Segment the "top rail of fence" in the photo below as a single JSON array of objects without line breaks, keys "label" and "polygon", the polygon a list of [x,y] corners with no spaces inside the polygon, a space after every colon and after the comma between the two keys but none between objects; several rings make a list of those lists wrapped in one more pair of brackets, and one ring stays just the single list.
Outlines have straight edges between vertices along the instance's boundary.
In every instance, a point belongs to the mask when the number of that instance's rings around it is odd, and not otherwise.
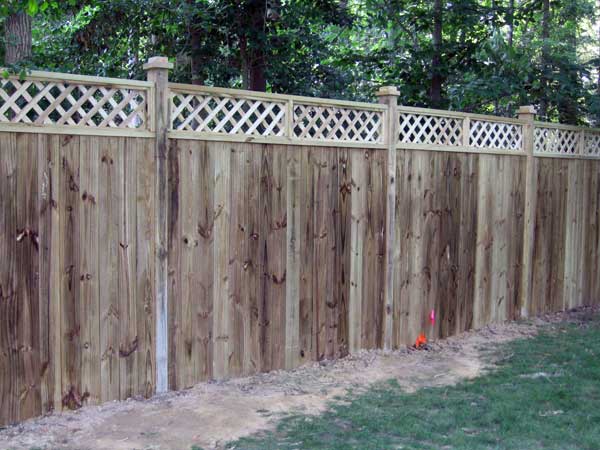
[{"label": "top rail of fence", "polygon": [[[385,149],[389,139],[395,139],[397,148],[493,154],[526,155],[526,135],[528,122],[522,119],[404,106],[398,106],[397,136],[387,136],[386,117],[390,113],[386,104],[360,102],[260,92],[236,89],[168,83],[170,119],[169,136],[177,138],[305,145],[359,147]],[[113,78],[34,71],[22,79],[15,75],[0,79],[0,130],[11,131],[153,137],[155,87],[152,82]],[[586,128],[534,121],[533,126],[533,155],[541,157],[600,158],[600,129]]]}]

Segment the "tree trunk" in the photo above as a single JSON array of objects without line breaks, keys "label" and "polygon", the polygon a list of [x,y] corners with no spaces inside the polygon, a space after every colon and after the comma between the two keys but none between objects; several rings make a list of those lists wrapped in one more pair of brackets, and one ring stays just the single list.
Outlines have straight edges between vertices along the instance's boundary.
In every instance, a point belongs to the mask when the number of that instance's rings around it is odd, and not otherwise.
[{"label": "tree trunk", "polygon": [[513,47],[514,27],[515,0],[509,0],[509,4],[507,14],[508,36],[508,46],[512,48]]},{"label": "tree trunk", "polygon": [[201,31],[199,27],[193,22],[190,31],[191,62],[191,83],[195,85],[202,85],[204,81],[204,77],[202,73],[202,48]]},{"label": "tree trunk", "polygon": [[543,0],[542,13],[542,28],[541,35],[542,41],[541,64],[540,87],[540,102],[538,114],[542,120],[546,120],[548,112],[548,86],[550,66],[549,63],[549,51],[548,44],[550,24],[550,0]]},{"label": "tree trunk", "polygon": [[32,26],[32,18],[24,12],[18,12],[8,16],[5,23],[5,43],[6,41],[5,62],[6,65],[12,65],[27,59],[31,56],[32,42],[31,28]]},{"label": "tree trunk", "polygon": [[251,28],[250,32],[253,39],[250,53],[249,66],[249,90],[266,92],[265,61],[266,31],[266,2],[263,0],[251,0],[249,15]]},{"label": "tree trunk", "polygon": [[430,98],[431,106],[436,107],[441,107],[441,95],[443,78],[441,72],[441,56],[442,34],[442,0],[434,0],[433,21],[433,53],[431,65],[432,76],[431,85]]}]

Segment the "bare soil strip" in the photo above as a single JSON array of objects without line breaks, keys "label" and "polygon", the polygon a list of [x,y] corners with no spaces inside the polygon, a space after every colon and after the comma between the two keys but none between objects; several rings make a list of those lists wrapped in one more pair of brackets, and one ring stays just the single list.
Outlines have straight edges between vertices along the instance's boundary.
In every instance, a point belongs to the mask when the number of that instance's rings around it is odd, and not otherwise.
[{"label": "bare soil strip", "polygon": [[329,402],[337,400],[350,389],[357,390],[364,389],[373,383],[394,378],[410,392],[422,387],[448,385],[477,376],[492,366],[494,345],[534,335],[540,325],[562,321],[576,321],[592,312],[590,308],[582,308],[571,312],[549,315],[526,322],[494,325],[429,344],[426,350],[404,349],[392,352],[364,351],[340,360],[309,364],[293,371],[280,371],[227,381],[203,383],[183,392],[173,392],[146,400],[134,400],[110,403],[95,407],[86,407],[76,411],[60,413],[27,421],[19,425],[0,430],[0,448],[15,449],[189,449],[193,446],[218,449],[230,441],[274,426],[283,415],[299,412],[317,414],[324,410]]}]

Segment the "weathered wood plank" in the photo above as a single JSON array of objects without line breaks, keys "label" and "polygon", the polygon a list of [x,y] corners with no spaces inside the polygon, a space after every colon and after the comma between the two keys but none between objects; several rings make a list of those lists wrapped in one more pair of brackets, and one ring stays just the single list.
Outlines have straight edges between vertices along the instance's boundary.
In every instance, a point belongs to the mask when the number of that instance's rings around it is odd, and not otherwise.
[{"label": "weathered wood plank", "polygon": [[[180,275],[181,233],[180,210],[183,206],[181,202],[180,183],[180,163],[179,158],[180,150],[178,141],[171,140],[168,155],[168,200],[167,204],[168,212],[164,215],[168,218],[167,255],[166,262],[168,270],[167,294],[163,297],[173,299],[181,299]],[[169,301],[168,306],[168,312],[164,318],[168,318],[168,351],[164,356],[168,358],[168,383],[169,389],[175,390],[179,388],[178,381],[180,377],[178,373],[178,352],[183,350],[178,347],[180,328],[180,315],[181,301]],[[160,209],[161,205],[160,200],[157,195],[157,208]],[[157,333],[160,326],[157,310]],[[157,360],[157,392],[158,390],[158,366],[159,362]],[[161,270],[157,260],[157,273]],[[157,335],[157,349],[159,344]],[[159,286],[156,292],[160,292]],[[162,225],[157,222],[158,227]],[[161,173],[157,173],[158,178]]]},{"label": "weathered wood plank", "polygon": [[118,250],[119,260],[118,280],[120,333],[118,350],[120,379],[120,399],[130,398],[138,393],[138,344],[137,311],[136,304],[138,300],[137,295],[136,243],[137,219],[136,208],[137,184],[136,180],[138,144],[137,139],[127,139],[120,142],[119,149],[123,154],[122,158],[123,164],[122,174],[123,178],[119,180],[122,192],[122,208],[119,214],[119,246]]},{"label": "weathered wood plank", "polygon": [[359,150],[351,150],[351,164],[352,189],[351,200],[351,248],[350,277],[349,314],[348,318],[349,336],[348,340],[350,353],[356,352],[362,348],[362,337],[363,331],[362,326],[364,286],[365,281],[364,277],[363,254],[365,250],[365,235],[367,227],[368,174],[367,170],[368,152]]},{"label": "weathered wood plank", "polygon": [[136,180],[137,184],[136,211],[136,271],[137,295],[136,304],[137,310],[136,315],[138,327],[138,393],[147,398],[154,393],[156,384],[155,373],[155,341],[154,337],[155,329],[154,317],[155,297],[155,262],[154,255],[156,248],[154,237],[156,208],[155,185],[156,162],[154,158],[154,147],[152,141],[139,139],[138,143]]},{"label": "weathered wood plank", "polygon": [[214,289],[213,324],[214,341],[213,348],[213,374],[215,378],[220,379],[230,376],[230,360],[232,353],[232,333],[233,305],[229,295],[229,252],[230,202],[230,170],[231,154],[230,145],[219,143],[214,146],[214,206],[215,210],[214,227],[214,278],[213,285]]},{"label": "weathered wood plank", "polygon": [[100,374],[100,357],[101,353],[100,338],[100,302],[99,298],[100,286],[99,251],[99,196],[104,187],[99,185],[99,168],[102,163],[99,148],[101,138],[95,137],[81,136],[80,141],[80,168],[79,241],[79,250],[80,275],[78,280],[80,292],[81,303],[79,315],[81,346],[81,391],[82,399],[91,405],[100,403],[102,396]]},{"label": "weathered wood plank", "polygon": [[331,324],[332,319],[330,310],[334,307],[333,299],[334,277],[334,267],[335,255],[331,238],[335,239],[334,232],[334,212],[335,206],[331,204],[332,197],[329,191],[336,188],[332,184],[332,169],[333,159],[328,148],[312,149],[312,156],[313,182],[315,187],[314,218],[313,246],[314,250],[312,263],[313,273],[313,310],[314,318],[313,345],[316,350],[316,360],[332,359],[331,333],[328,333],[328,328]]},{"label": "weathered wood plank", "polygon": [[479,155],[478,200],[478,209],[476,241],[475,290],[475,295],[473,315],[473,328],[480,328],[492,320],[491,312],[492,294],[493,261],[494,241],[494,194],[497,190],[493,184],[497,181],[494,174],[494,155]]},{"label": "weathered wood plank", "polygon": [[68,408],[76,408],[81,392],[80,372],[81,368],[81,354],[80,291],[79,237],[80,231],[80,147],[80,137],[67,135],[60,137],[60,148],[61,168],[58,207],[59,213],[59,240],[61,244],[59,263],[61,278],[60,296],[62,307],[61,319],[62,353],[62,393],[62,406]]},{"label": "weathered wood plank", "polygon": [[457,280],[457,316],[455,333],[459,333],[473,328],[473,314],[475,279],[475,248],[472,237],[476,235],[478,202],[477,189],[478,184],[477,155],[466,155],[461,170],[461,183],[460,196],[461,200],[458,249],[459,256]]},{"label": "weathered wood plank", "polygon": [[197,143],[193,141],[179,141],[177,145],[179,149],[179,156],[180,206],[179,210],[180,236],[180,266],[179,271],[180,297],[169,297],[180,304],[177,307],[177,332],[176,337],[177,357],[176,361],[178,378],[177,384],[180,389],[190,387],[194,384],[194,369],[195,363],[193,330],[197,296],[196,276],[197,248],[198,244],[197,233],[197,218],[199,214],[199,192],[196,188],[196,179],[198,170]]},{"label": "weathered wood plank", "polygon": [[212,378],[213,371],[213,305],[214,295],[213,291],[214,275],[214,225],[216,213],[214,203],[214,152],[209,145],[200,145],[197,150],[198,154],[198,166],[197,179],[195,185],[200,194],[199,201],[199,212],[196,225],[196,234],[198,241],[198,253],[199,261],[197,262],[198,286],[196,294],[199,298],[196,305],[194,333],[197,356],[195,371],[198,380],[206,380]]},{"label": "weathered wood plank", "polygon": [[351,220],[351,197],[352,187],[350,151],[343,149],[337,149],[338,185],[335,189],[338,199],[337,229],[335,246],[336,250],[335,272],[337,285],[334,291],[334,300],[337,305],[338,319],[336,357],[344,357],[349,353],[348,342],[349,335],[348,322],[348,305],[350,290],[350,242]]},{"label": "weathered wood plank", "polygon": [[120,323],[118,272],[119,274],[120,229],[119,225],[123,206],[123,190],[122,186],[124,165],[122,140],[118,138],[111,138],[100,141],[100,153],[99,184],[101,188],[99,194],[99,223],[99,252],[99,274],[100,332],[100,353],[101,401],[119,400],[120,392],[119,345]]},{"label": "weathered wood plank", "polygon": [[0,274],[0,424],[5,425],[18,421],[20,413],[19,390],[19,379],[21,375],[18,362],[19,356],[18,352],[19,346],[17,332],[18,307],[16,266],[17,254],[16,232],[17,228],[17,160],[16,135],[12,133],[0,133],[0,196],[1,200],[0,205],[0,258],[3,262]]},{"label": "weathered wood plank", "polygon": [[260,262],[259,238],[262,233],[260,226],[260,199],[262,146],[246,144],[244,153],[245,157],[243,202],[244,200],[244,224],[245,232],[244,257],[242,279],[242,302],[246,323],[244,330],[244,351],[243,370],[245,374],[255,373],[260,370],[261,364],[260,336],[261,330],[261,313],[260,292],[262,277]]},{"label": "weathered wood plank", "polygon": [[261,370],[266,371],[283,368],[285,363],[285,323],[286,237],[287,218],[286,213],[286,158],[281,146],[266,145],[263,149],[261,172],[260,212],[261,210],[260,225],[262,232],[260,239],[260,255],[262,279],[261,283],[260,310],[262,326],[260,341],[261,349]]},{"label": "weathered wood plank", "polygon": [[17,215],[17,273],[18,328],[17,337],[19,345],[19,398],[20,402],[19,415],[21,420],[41,414],[40,370],[39,301],[38,279],[39,263],[39,229],[37,169],[38,162],[37,139],[35,135],[19,134],[16,139],[17,163],[17,188],[16,193]]},{"label": "weathered wood plank", "polygon": [[55,404],[60,407],[60,314],[56,307],[60,301],[58,294],[60,286],[58,265],[56,261],[59,255],[58,226],[58,214],[56,200],[59,169],[58,137],[50,135],[39,135],[37,139],[38,165],[37,183],[39,188],[38,204],[39,218],[39,322],[40,344],[40,385],[42,409],[42,413],[53,412]]},{"label": "weathered wood plank", "polygon": [[285,304],[285,368],[290,369],[298,366],[299,354],[299,314],[300,292],[300,251],[301,201],[300,197],[301,175],[301,155],[293,148],[286,148],[286,155],[287,184],[286,201],[286,215],[287,219],[286,236],[286,281]]},{"label": "weathered wood plank", "polygon": [[238,144],[230,144],[230,198],[227,200],[230,206],[229,251],[229,297],[232,305],[230,348],[231,353],[230,366],[230,376],[238,376],[242,373],[243,367],[244,339],[245,330],[244,313],[242,302],[242,293],[244,288],[242,282],[244,267],[245,236],[244,211],[246,206],[243,202],[243,187],[245,164],[245,146]]},{"label": "weathered wood plank", "polygon": [[299,364],[315,359],[315,350],[313,346],[313,279],[314,217],[314,193],[312,153],[310,147],[300,147],[299,151],[301,158],[301,171],[302,175],[301,192],[301,219],[302,223],[300,235],[301,243],[300,249],[301,253],[299,309]]}]

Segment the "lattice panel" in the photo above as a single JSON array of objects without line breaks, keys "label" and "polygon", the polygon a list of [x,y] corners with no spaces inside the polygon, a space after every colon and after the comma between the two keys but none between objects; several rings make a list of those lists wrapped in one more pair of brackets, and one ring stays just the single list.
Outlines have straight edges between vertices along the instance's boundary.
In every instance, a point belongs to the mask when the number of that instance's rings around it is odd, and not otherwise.
[{"label": "lattice panel", "polygon": [[179,130],[233,134],[268,136],[283,136],[285,132],[285,104],[269,101],[214,96],[198,94],[189,94],[174,92],[172,96],[172,129]]},{"label": "lattice panel", "polygon": [[595,156],[600,157],[600,132],[585,132],[584,150],[584,154],[588,156]]},{"label": "lattice panel", "polygon": [[371,111],[330,106],[318,106],[294,104],[294,113],[293,132],[295,137],[320,140],[343,141],[371,143],[381,143],[382,133],[383,113],[379,111]]},{"label": "lattice panel", "polygon": [[462,145],[462,132],[463,120],[458,118],[443,117],[419,114],[401,113],[399,119],[399,139],[401,143],[430,144],[437,145],[458,146]]},{"label": "lattice panel", "polygon": [[521,151],[523,143],[523,133],[521,125],[505,123],[476,120],[470,121],[470,133],[469,131],[470,146],[478,148],[486,148],[504,150],[510,150]]},{"label": "lattice panel", "polygon": [[0,84],[0,122],[23,123],[41,125],[65,125],[104,128],[146,128],[146,91],[137,90],[47,81],[21,81],[14,79],[1,79]]},{"label": "lattice panel", "polygon": [[534,133],[534,151],[538,153],[557,154],[563,154],[568,155],[577,154],[577,152],[579,141],[579,134],[577,131],[564,129],[540,127],[536,127]]}]

